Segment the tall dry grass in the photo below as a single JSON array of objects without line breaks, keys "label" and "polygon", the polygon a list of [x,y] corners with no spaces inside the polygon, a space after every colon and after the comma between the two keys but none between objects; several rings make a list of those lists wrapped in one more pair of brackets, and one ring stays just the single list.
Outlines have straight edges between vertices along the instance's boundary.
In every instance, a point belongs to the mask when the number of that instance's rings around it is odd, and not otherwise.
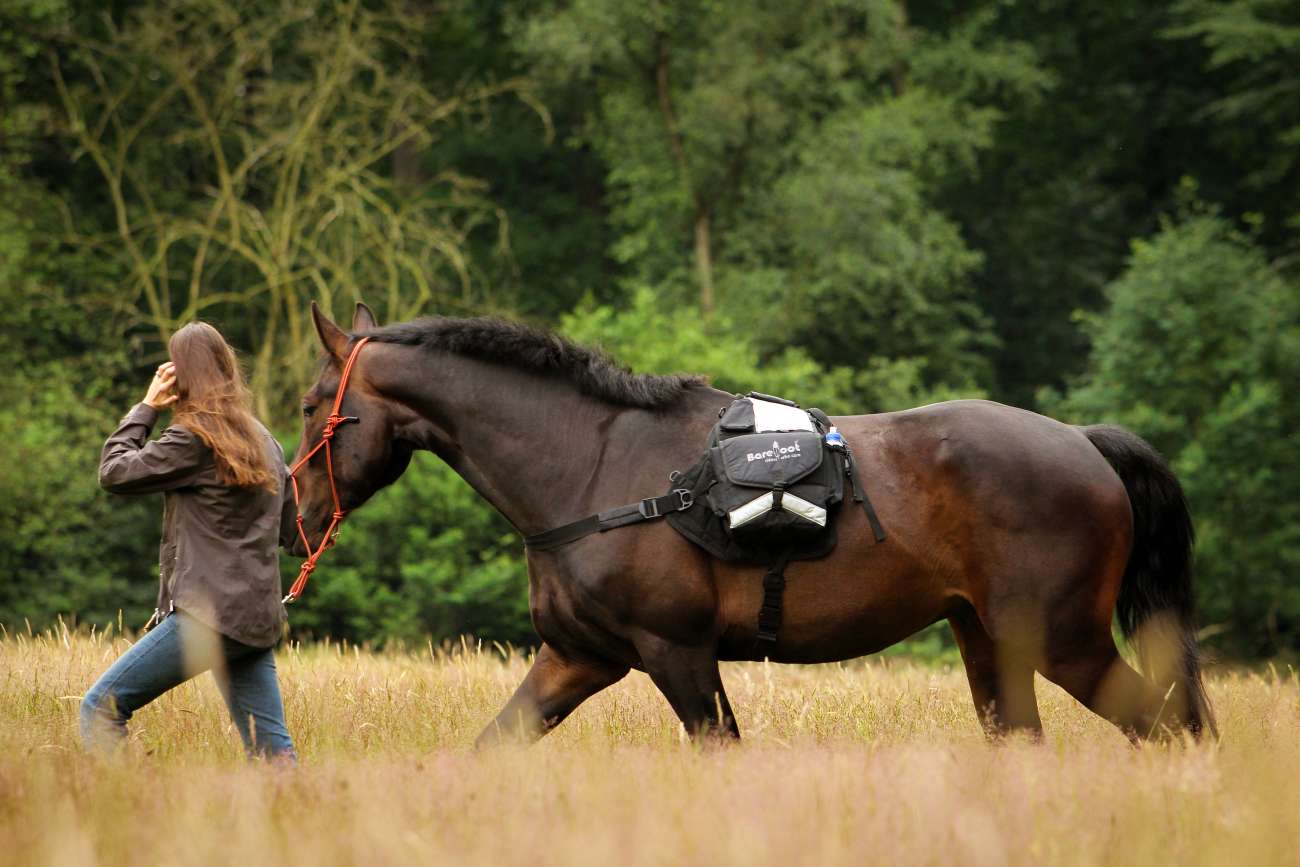
[{"label": "tall dry grass", "polygon": [[1179,743],[1137,749],[1050,684],[1038,682],[1046,742],[988,745],[979,731],[962,673],[894,662],[810,667],[727,665],[724,675],[746,739],[740,746],[701,749],[683,741],[675,718],[647,679],[637,673],[586,704],[539,746],[475,753],[469,745],[523,676],[526,660],[478,650],[378,654],[329,645],[289,649],[278,657],[287,713],[303,762],[291,771],[244,761],[217,690],[206,676],[169,694],[136,716],[127,750],[111,760],[86,756],[76,742],[79,695],[126,645],[122,638],[60,632],[0,639],[0,862],[11,864],[621,864],[1235,864],[1300,864],[1300,687],[1294,672],[1220,673],[1209,680],[1224,739],[1216,745]]}]

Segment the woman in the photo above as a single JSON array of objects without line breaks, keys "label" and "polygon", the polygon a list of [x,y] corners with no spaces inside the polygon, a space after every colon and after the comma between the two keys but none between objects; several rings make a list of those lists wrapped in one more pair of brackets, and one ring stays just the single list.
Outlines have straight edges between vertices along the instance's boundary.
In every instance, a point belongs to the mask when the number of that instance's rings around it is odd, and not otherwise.
[{"label": "woman", "polygon": [[[251,412],[249,395],[232,349],[214,327],[198,321],[181,328],[169,341],[170,361],[159,366],[143,402],[133,407],[104,445],[99,472],[100,485],[109,492],[128,495],[165,494],[157,623],[99,678],[81,702],[81,737],[91,748],[113,745],[125,737],[127,723],[133,713],[163,693],[205,670],[212,670],[249,755],[296,759],[285,723],[273,653],[286,619],[280,591],[277,545],[292,537],[293,499],[285,496],[287,476],[282,448]],[[147,439],[162,409],[173,407],[173,423],[152,443]]]}]

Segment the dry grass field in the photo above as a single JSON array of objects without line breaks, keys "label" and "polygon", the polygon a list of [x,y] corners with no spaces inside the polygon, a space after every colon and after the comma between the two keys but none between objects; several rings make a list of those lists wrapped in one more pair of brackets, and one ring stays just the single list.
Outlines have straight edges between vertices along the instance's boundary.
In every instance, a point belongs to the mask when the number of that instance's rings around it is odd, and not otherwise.
[{"label": "dry grass field", "polygon": [[174,692],[137,715],[128,749],[110,760],[86,756],[75,739],[78,697],[126,644],[123,638],[61,633],[0,639],[0,864],[254,864],[661,865],[692,864],[1256,865],[1300,863],[1300,685],[1293,671],[1217,673],[1209,681],[1223,736],[1219,744],[1176,743],[1137,749],[1050,684],[1038,682],[1046,742],[988,744],[979,732],[962,672],[889,661],[802,668],[748,664],[723,670],[746,739],[740,746],[700,748],[682,740],[677,722],[646,677],[636,673],[591,701],[538,746],[474,753],[470,743],[522,677],[526,660],[489,650],[378,654],[333,646],[293,647],[279,656],[288,717],[303,761],[295,770],[245,762],[215,687],[207,676]]}]

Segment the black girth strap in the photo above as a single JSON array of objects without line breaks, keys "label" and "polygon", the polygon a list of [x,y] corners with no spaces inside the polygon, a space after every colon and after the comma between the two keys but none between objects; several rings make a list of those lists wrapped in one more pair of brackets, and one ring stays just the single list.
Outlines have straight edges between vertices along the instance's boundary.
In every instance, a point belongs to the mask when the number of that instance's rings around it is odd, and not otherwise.
[{"label": "black girth strap", "polygon": [[690,509],[694,502],[692,493],[685,489],[677,489],[664,496],[644,499],[636,503],[618,507],[524,538],[525,545],[536,550],[547,550],[592,534],[636,523],[660,518],[671,512]]},{"label": "black girth strap", "polygon": [[783,614],[783,595],[786,584],[784,570],[788,564],[791,552],[787,549],[769,567],[763,578],[764,595],[759,614],[755,646],[758,655],[767,656],[769,651],[775,646]]}]

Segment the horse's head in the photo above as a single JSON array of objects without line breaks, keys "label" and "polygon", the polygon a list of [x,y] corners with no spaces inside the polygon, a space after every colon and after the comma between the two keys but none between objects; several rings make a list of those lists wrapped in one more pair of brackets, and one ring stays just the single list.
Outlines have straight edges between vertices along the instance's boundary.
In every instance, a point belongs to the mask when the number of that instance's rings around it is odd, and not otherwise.
[{"label": "horse's head", "polygon": [[[313,547],[319,546],[337,508],[331,488],[331,462],[334,487],[342,513],[356,509],[381,488],[395,481],[407,467],[413,450],[412,445],[396,436],[401,422],[400,407],[379,395],[367,373],[367,352],[363,349],[356,359],[337,414],[349,420],[336,424],[330,443],[328,459],[326,447],[318,449],[296,472],[304,530]],[[355,343],[354,338],[326,317],[313,302],[312,315],[325,355],[317,381],[305,393],[302,400],[303,432],[293,463],[297,464],[323,440],[338,391],[344,367]],[[353,333],[377,327],[371,309],[358,302],[352,324]],[[295,554],[304,555],[301,538],[295,544]]]}]

